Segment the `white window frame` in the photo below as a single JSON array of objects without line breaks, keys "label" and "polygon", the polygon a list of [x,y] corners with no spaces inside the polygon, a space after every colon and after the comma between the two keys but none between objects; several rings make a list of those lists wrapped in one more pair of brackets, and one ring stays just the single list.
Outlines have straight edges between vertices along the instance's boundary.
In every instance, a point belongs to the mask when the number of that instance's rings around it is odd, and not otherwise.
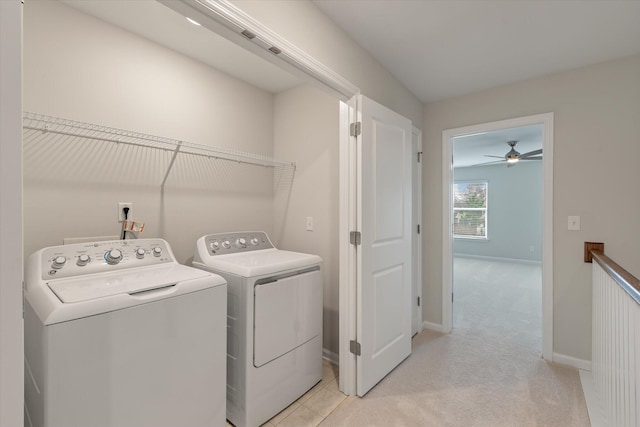
[{"label": "white window frame", "polygon": [[483,208],[456,208],[454,203],[452,203],[452,218],[455,218],[455,213],[460,210],[469,211],[485,211],[484,222],[484,236],[459,235],[455,234],[455,227],[452,227],[451,233],[454,239],[475,240],[480,240],[485,241],[489,240],[488,225],[489,196],[489,180],[459,180],[461,181],[454,181],[452,194],[455,194],[455,186],[459,184],[484,184],[486,189],[486,206]]}]

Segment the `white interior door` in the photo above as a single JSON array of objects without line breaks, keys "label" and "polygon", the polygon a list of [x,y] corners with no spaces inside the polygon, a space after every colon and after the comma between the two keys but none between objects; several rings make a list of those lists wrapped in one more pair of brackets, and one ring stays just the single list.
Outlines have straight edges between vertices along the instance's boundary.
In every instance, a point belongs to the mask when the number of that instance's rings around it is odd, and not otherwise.
[{"label": "white interior door", "polygon": [[362,240],[357,255],[357,335],[361,353],[357,356],[356,379],[357,395],[362,396],[366,393],[411,353],[412,293],[412,221],[412,126],[410,121],[385,107],[360,95],[357,100],[362,132],[357,138],[358,163],[357,194],[357,221]]}]

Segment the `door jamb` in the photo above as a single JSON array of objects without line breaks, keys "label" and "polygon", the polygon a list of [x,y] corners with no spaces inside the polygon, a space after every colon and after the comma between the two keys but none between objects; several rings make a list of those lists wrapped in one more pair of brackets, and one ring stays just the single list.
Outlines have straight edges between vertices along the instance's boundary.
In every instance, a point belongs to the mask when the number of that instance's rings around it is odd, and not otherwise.
[{"label": "door jamb", "polygon": [[350,340],[356,340],[357,334],[357,284],[356,280],[357,266],[357,260],[356,247],[350,243],[349,233],[356,230],[357,201],[356,196],[357,170],[356,164],[357,154],[356,137],[350,136],[350,124],[357,121],[357,94],[347,102],[340,102],[339,169],[339,284],[339,364],[340,368],[339,383],[339,390],[348,395],[356,395],[356,366],[357,356],[350,352]]},{"label": "door jamb", "polygon": [[452,209],[453,201],[452,189],[453,179],[453,154],[452,141],[454,137],[515,127],[537,124],[543,124],[543,200],[542,239],[542,358],[553,361],[553,125],[554,113],[542,114],[522,117],[445,130],[442,134],[442,181],[443,185],[442,194],[442,224],[443,228],[442,245],[442,332],[449,333],[452,328],[453,242],[451,231],[453,227]]},{"label": "door jamb", "polygon": [[[419,298],[421,302],[418,307],[416,300],[412,302],[412,306],[416,311],[415,316],[412,312],[412,333],[420,333],[423,328],[422,297],[422,238],[423,234],[422,217],[422,131],[416,127],[412,125],[412,139],[413,155],[417,157],[412,160],[412,196],[412,210],[413,214],[412,223],[412,233],[413,237],[412,248],[412,286],[415,291],[415,297]],[[413,330],[414,323],[417,324],[417,330]],[[417,228],[418,226],[422,228],[418,235]]]}]

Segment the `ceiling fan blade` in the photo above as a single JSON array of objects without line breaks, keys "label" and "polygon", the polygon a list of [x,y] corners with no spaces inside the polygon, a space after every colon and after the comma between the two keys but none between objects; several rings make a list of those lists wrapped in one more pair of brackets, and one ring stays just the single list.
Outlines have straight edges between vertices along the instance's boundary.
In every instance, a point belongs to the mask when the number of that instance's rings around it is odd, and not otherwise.
[{"label": "ceiling fan blade", "polygon": [[528,157],[526,158],[520,158],[520,160],[528,161],[531,160],[543,160],[543,157]]},{"label": "ceiling fan blade", "polygon": [[497,158],[504,159],[504,156],[487,155],[486,155],[483,156],[488,157]]},{"label": "ceiling fan blade", "polygon": [[542,154],[543,150],[542,149],[538,149],[538,150],[531,151],[520,155],[520,159],[522,159],[533,156]]},{"label": "ceiling fan blade", "polygon": [[480,166],[494,164],[500,163],[504,162],[504,160],[501,160],[497,161],[493,161],[482,163],[471,165],[469,166]]}]

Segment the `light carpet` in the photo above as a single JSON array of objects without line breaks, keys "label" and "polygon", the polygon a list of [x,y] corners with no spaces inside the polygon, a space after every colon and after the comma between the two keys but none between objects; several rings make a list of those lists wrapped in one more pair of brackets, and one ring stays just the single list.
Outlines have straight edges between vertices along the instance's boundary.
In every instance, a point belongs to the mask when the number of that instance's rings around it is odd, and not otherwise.
[{"label": "light carpet", "polygon": [[591,426],[577,369],[544,361],[540,357],[540,266],[528,264],[456,258],[454,265],[455,282],[454,329],[450,335],[426,330],[413,339],[412,354],[363,398],[349,397],[320,424],[326,426],[532,426],[584,427]]}]

